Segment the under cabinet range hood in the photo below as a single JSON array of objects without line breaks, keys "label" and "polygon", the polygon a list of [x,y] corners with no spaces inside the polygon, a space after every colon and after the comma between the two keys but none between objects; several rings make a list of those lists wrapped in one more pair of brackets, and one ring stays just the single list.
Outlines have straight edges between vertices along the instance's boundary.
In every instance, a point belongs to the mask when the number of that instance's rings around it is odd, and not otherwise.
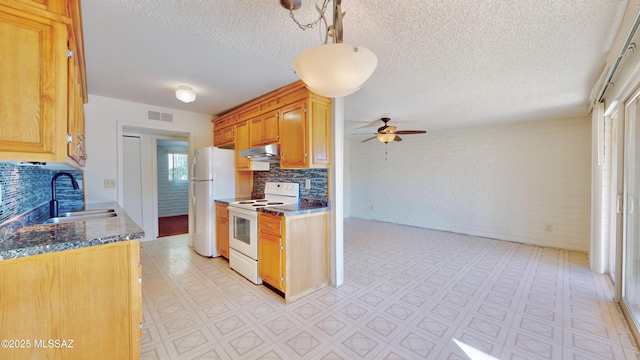
[{"label": "under cabinet range hood", "polygon": [[240,155],[248,158],[253,161],[272,162],[279,162],[280,158],[279,153],[279,144],[270,144],[264,146],[242,150],[240,151]]}]

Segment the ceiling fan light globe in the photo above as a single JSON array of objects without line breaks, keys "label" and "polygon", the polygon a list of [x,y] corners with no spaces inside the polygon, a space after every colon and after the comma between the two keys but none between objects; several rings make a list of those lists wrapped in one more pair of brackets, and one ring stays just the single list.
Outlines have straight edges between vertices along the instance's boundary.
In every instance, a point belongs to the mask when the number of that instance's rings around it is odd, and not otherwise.
[{"label": "ceiling fan light globe", "polygon": [[392,133],[379,133],[378,135],[377,133],[377,138],[380,142],[384,143],[388,143],[394,140],[396,136],[396,134]]},{"label": "ceiling fan light globe", "polygon": [[377,57],[369,50],[365,48],[343,43],[336,43],[317,46],[306,50],[297,56],[294,62],[294,69],[297,74],[310,90],[322,96],[333,97],[340,97],[349,95],[359,90],[372,74],[377,66]]}]

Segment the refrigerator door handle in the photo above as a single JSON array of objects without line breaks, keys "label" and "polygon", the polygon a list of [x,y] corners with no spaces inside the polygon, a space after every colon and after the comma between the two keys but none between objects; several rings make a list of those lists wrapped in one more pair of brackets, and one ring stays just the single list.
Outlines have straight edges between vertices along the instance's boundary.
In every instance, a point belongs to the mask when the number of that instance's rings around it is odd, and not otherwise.
[{"label": "refrigerator door handle", "polygon": [[195,153],[192,161],[191,170],[191,177],[192,179],[196,179],[196,159],[197,155],[196,157]]},{"label": "refrigerator door handle", "polygon": [[191,183],[191,191],[192,203],[195,207],[196,201],[195,185],[195,181],[192,180]]}]

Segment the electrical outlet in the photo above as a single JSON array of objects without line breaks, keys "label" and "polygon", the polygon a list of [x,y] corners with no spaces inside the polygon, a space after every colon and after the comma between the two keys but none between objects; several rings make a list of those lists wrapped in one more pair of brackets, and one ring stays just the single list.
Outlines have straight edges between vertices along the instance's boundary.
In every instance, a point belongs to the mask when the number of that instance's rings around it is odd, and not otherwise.
[{"label": "electrical outlet", "polygon": [[116,180],[114,179],[105,179],[104,182],[104,188],[115,188],[116,186]]},{"label": "electrical outlet", "polygon": [[553,230],[553,225],[549,223],[545,223],[544,230],[548,232],[552,232]]},{"label": "electrical outlet", "polygon": [[311,183],[310,179],[305,179],[305,189],[310,190],[311,188]]},{"label": "electrical outlet", "polygon": [[2,205],[2,184],[0,184],[0,205]]}]

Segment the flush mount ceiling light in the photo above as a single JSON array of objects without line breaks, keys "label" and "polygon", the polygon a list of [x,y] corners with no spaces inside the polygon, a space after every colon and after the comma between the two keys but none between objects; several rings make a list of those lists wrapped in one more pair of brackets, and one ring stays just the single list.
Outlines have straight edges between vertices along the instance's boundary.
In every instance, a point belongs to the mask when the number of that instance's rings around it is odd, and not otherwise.
[{"label": "flush mount ceiling light", "polygon": [[192,102],[196,99],[196,95],[192,88],[187,86],[179,86],[178,90],[176,90],[175,95],[176,93],[176,98],[183,102],[188,103]]},{"label": "flush mount ceiling light", "polygon": [[[343,28],[342,19],[345,14],[341,10],[341,0],[333,0],[333,25],[328,26],[325,15],[329,0],[324,0],[321,8],[316,5],[316,9],[320,14],[317,20],[308,24],[301,24],[294,18],[293,11],[301,7],[301,0],[281,0],[281,5],[289,10],[292,20],[303,30],[312,28],[322,20],[327,28],[324,44],[307,50],[298,55],[294,62],[294,70],[310,90],[320,95],[330,97],[340,97],[349,95],[357,91],[372,74],[377,66],[377,57],[368,49],[354,45],[343,43]],[[333,38],[333,44],[327,44],[328,36]]]}]

